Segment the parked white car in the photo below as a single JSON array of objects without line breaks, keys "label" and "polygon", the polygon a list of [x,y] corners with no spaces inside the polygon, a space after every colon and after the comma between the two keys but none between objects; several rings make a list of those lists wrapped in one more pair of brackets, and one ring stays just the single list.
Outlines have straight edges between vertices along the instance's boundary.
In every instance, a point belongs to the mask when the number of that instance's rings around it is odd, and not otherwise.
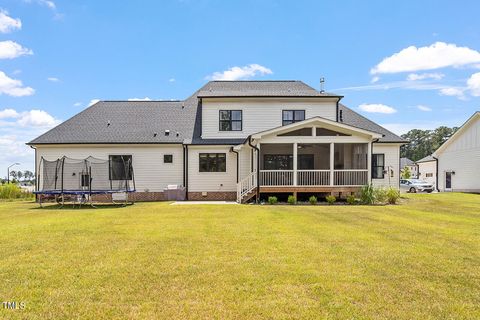
[{"label": "parked white car", "polygon": [[434,190],[434,186],[431,184],[425,181],[418,179],[401,179],[400,182],[400,189],[406,192],[414,193],[419,192],[426,192],[430,193]]}]

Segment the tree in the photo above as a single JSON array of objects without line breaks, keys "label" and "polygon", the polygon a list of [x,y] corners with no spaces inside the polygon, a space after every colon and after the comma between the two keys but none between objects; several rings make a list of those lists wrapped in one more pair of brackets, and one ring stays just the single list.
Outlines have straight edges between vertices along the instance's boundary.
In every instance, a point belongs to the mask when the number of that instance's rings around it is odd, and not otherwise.
[{"label": "tree", "polygon": [[30,170],[25,170],[23,174],[25,179],[26,180],[31,181],[34,177],[34,176],[33,172],[29,171]]},{"label": "tree", "polygon": [[14,169],[13,171],[10,171],[10,176],[11,176],[13,181],[11,182],[15,182],[17,178],[17,173]]},{"label": "tree", "polygon": [[17,171],[17,176],[18,180],[21,180],[23,176],[24,176],[22,171],[18,170],[20,171]]},{"label": "tree", "polygon": [[442,126],[433,130],[428,130],[412,129],[401,137],[411,142],[409,144],[402,146],[401,151],[401,157],[406,157],[414,161],[417,161],[431,154],[436,150],[452,135],[453,135],[458,128],[456,127],[450,128],[448,127]]},{"label": "tree", "polygon": [[411,177],[411,173],[409,167],[405,166],[402,171],[401,174],[402,178],[405,179],[410,179]]}]

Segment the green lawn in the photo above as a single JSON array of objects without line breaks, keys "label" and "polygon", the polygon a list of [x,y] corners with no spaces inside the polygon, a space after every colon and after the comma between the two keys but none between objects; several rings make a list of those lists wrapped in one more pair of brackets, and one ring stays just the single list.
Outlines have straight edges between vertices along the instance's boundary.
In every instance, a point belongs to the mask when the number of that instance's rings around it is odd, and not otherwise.
[{"label": "green lawn", "polygon": [[20,318],[25,319],[147,319],[224,318],[374,319],[480,319],[480,195],[452,194],[433,194],[429,195],[412,195],[400,206],[230,206],[212,205],[172,206],[167,203],[140,203],[124,208],[76,209],[39,208],[32,202],[0,202],[0,301],[22,301],[27,304],[25,310],[4,310],[0,304],[0,319]]}]

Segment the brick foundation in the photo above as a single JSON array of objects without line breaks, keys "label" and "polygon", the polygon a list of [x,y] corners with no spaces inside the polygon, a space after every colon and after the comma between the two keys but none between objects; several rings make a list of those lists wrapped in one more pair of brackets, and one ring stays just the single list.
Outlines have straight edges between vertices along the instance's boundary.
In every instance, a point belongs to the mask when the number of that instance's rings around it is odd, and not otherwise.
[{"label": "brick foundation", "polygon": [[236,192],[207,192],[207,196],[202,196],[202,192],[189,192],[188,195],[188,199],[190,200],[199,201],[206,200],[213,201],[235,201],[236,199]]}]

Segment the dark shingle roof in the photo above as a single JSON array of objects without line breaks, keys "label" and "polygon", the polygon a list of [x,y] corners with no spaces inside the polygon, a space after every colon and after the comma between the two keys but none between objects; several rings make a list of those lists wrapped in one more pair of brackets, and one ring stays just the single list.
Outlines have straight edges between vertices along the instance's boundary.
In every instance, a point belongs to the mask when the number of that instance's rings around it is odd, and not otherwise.
[{"label": "dark shingle roof", "polygon": [[402,138],[388,130],[368,119],[349,108],[342,104],[339,104],[339,121],[349,125],[367,130],[376,132],[385,135],[378,142],[387,143],[387,142],[394,143],[408,143],[408,141]]},{"label": "dark shingle roof", "polygon": [[342,97],[338,95],[318,91],[301,81],[295,81],[290,81],[211,81],[199,91],[198,96],[203,98],[222,97]]},{"label": "dark shingle roof", "polygon": [[[92,144],[139,143],[181,143],[210,145],[217,144],[233,145],[243,143],[245,139],[201,139],[202,121],[198,98],[202,92],[208,91],[211,86],[215,88],[225,90],[230,87],[233,92],[245,92],[275,96],[281,96],[288,93],[287,87],[291,88],[288,94],[300,96],[307,94],[322,96],[319,92],[300,81],[214,81],[208,83],[190,97],[183,101],[102,101],[95,104],[28,143],[29,145],[46,144]],[[343,123],[363,129],[380,133],[384,135],[379,142],[406,142],[405,140],[362,116],[340,103],[338,109],[342,111]],[[170,130],[170,134],[166,137],[165,130]]]},{"label": "dark shingle roof", "polygon": [[416,164],[410,159],[405,157],[401,157],[403,158],[400,158],[400,167],[403,168],[408,165],[409,166]]}]

